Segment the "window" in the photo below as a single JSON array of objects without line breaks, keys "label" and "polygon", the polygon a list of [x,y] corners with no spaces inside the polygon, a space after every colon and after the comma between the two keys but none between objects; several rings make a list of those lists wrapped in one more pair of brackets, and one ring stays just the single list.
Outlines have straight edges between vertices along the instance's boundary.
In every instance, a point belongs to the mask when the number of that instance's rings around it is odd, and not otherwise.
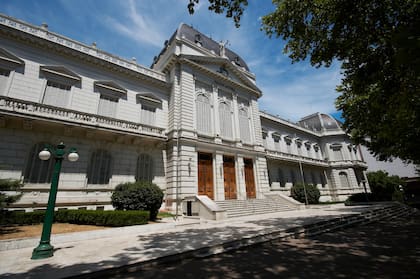
[{"label": "window", "polygon": [[197,132],[205,134],[212,134],[212,100],[211,87],[200,83],[196,83],[196,110],[197,128]]},{"label": "window", "polygon": [[248,107],[246,106],[241,106],[239,109],[238,116],[239,114],[239,120],[240,136],[242,141],[245,142],[250,143],[251,141],[250,127],[248,111]]},{"label": "window", "polygon": [[143,181],[152,182],[153,178],[153,161],[151,156],[147,154],[140,154],[137,159],[136,180],[137,181]]},{"label": "window", "polygon": [[44,95],[44,97],[42,103],[48,105],[60,107],[66,107],[68,103],[69,97],[69,93],[71,89],[71,86],[62,84],[48,80]]},{"label": "window", "polygon": [[348,178],[347,173],[343,172],[340,172],[339,175],[341,186],[342,188],[346,188],[344,189],[350,188],[350,184]]},{"label": "window", "polygon": [[156,125],[156,113],[158,108],[161,108],[162,104],[162,101],[150,93],[145,93],[147,94],[137,94],[136,99],[137,97],[137,103],[141,105],[140,120],[141,123],[153,126]]},{"label": "window", "polygon": [[99,103],[98,108],[98,114],[104,116],[114,118],[116,117],[116,112],[118,103],[118,99],[119,98],[106,95],[100,95]]},{"label": "window", "polygon": [[342,161],[343,159],[342,148],[341,144],[333,144],[332,143],[331,148],[333,152],[333,159],[337,161]]},{"label": "window", "polygon": [[221,135],[223,138],[232,139],[233,139],[233,135],[232,114],[232,103],[231,99],[225,97],[221,97],[223,98],[220,98],[219,109],[219,115]]},{"label": "window", "polygon": [[274,142],[274,146],[275,150],[280,151],[280,142],[281,136],[277,133],[273,133],[272,135]]},{"label": "window", "polygon": [[294,186],[297,182],[295,172],[292,168],[292,170],[290,172],[291,181]]},{"label": "window", "polygon": [[319,176],[320,174],[320,179],[322,187],[324,188],[326,185],[327,184],[324,173],[322,172],[320,172]]},{"label": "window", "polygon": [[312,184],[317,185],[318,183],[318,182],[314,173],[314,172],[311,171],[311,180]]},{"label": "window", "polygon": [[267,130],[263,129],[262,130],[262,136],[263,144],[264,148],[267,148],[267,137],[268,133]]},{"label": "window", "polygon": [[47,79],[47,81],[43,97],[42,103],[48,105],[60,107],[67,107],[69,102],[71,87],[81,82],[81,78],[76,74],[68,69],[62,66],[40,66],[40,72],[43,77]]},{"label": "window", "polygon": [[99,99],[98,110],[98,114],[106,117],[115,118],[117,114],[117,110],[118,104],[120,98],[126,98],[127,90],[116,83],[112,81],[94,81],[94,87],[95,91],[100,93]]},{"label": "window", "polygon": [[278,181],[280,185],[280,187],[285,187],[286,183],[286,182],[283,172],[281,168],[279,168],[278,171]]},{"label": "window", "polygon": [[0,95],[3,95],[5,93],[10,73],[10,71],[2,69],[0,69]]},{"label": "window", "polygon": [[107,150],[98,149],[92,153],[89,167],[88,176],[88,184],[108,184],[111,176],[111,156]]},{"label": "window", "polygon": [[34,145],[31,150],[28,159],[25,170],[24,181],[26,183],[50,183],[53,171],[54,163],[54,159],[50,158],[51,159],[45,161],[41,160],[38,156],[39,152],[43,150],[47,144],[43,143],[39,143]]},{"label": "window", "polygon": [[302,145],[302,140],[298,138],[296,139],[295,139],[297,150],[298,155],[302,155],[302,147],[301,149]]},{"label": "window", "polygon": [[19,58],[10,52],[3,48],[0,48],[0,95],[6,95],[6,92],[9,79],[11,72],[16,70],[20,67],[25,65],[24,61]]},{"label": "window", "polygon": [[287,152],[287,153],[292,154],[292,151],[291,146],[292,140],[290,136],[285,136],[284,139],[286,144]]}]

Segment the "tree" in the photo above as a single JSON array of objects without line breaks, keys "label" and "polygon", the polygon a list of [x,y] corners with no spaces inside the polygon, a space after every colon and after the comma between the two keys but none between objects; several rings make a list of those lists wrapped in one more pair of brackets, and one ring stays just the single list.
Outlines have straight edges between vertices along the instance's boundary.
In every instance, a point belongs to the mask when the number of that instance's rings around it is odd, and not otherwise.
[{"label": "tree", "polygon": [[377,171],[375,172],[367,172],[367,176],[372,194],[375,198],[375,200],[384,201],[394,200],[397,195],[402,195],[400,187],[405,185],[405,182],[399,177],[395,175],[390,177],[387,172],[381,171]]},{"label": "tree", "polygon": [[[309,59],[313,67],[330,66],[332,62],[337,61],[341,63],[343,77],[342,84],[337,87],[337,91],[342,94],[336,99],[336,108],[341,110],[344,120],[344,127],[356,143],[364,143],[381,161],[396,157],[416,164],[420,164],[420,149],[417,142],[420,137],[420,60],[420,48],[420,0],[286,0],[272,0],[276,10],[262,18],[262,28],[269,37],[280,37],[287,41],[284,50],[294,62]],[[247,1],[208,1],[214,5],[220,4],[227,11],[238,7],[243,10]]]}]

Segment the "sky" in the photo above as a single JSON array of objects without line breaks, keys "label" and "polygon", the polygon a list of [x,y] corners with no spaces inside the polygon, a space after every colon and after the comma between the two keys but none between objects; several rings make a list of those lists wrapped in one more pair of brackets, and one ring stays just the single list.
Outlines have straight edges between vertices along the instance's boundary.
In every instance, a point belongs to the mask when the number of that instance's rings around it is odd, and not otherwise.
[{"label": "sky", "polygon": [[37,25],[47,23],[51,31],[89,45],[96,42],[98,48],[123,58],[130,59],[134,56],[139,64],[149,67],[163,47],[165,40],[169,39],[182,22],[188,24],[216,41],[228,41],[228,47],[242,57],[256,76],[257,84],[264,94],[259,101],[259,109],[291,121],[297,121],[304,116],[317,112],[329,113],[340,119],[340,114],[335,110],[334,102],[338,94],[335,89],[341,80],[340,66],[337,62],[328,68],[314,68],[306,61],[292,64],[290,58],[282,52],[285,42],[279,38],[269,38],[261,29],[261,17],[274,10],[271,0],[250,0],[241,21],[241,28],[236,28],[232,19],[208,11],[208,0],[203,0],[196,6],[194,15],[189,15],[187,7],[189,0],[1,0],[0,13]]}]

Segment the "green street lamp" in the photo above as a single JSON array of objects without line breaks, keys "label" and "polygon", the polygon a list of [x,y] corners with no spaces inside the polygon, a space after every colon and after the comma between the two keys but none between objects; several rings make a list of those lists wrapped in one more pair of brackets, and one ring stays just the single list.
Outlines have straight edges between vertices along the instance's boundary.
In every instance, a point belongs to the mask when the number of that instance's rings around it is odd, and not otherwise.
[{"label": "green street lamp", "polygon": [[[42,259],[54,256],[53,255],[53,247],[50,243],[51,230],[54,217],[54,211],[56,200],[59,177],[61,169],[62,162],[66,153],[64,144],[60,142],[55,149],[51,148],[46,148],[39,153],[39,158],[44,161],[49,160],[51,156],[51,152],[53,152],[55,161],[54,169],[52,177],[51,188],[49,195],[48,203],[47,208],[45,215],[40,243],[33,251],[31,259]],[[74,148],[71,148],[67,157],[69,161],[73,162],[78,160],[79,156],[77,152]]]}]

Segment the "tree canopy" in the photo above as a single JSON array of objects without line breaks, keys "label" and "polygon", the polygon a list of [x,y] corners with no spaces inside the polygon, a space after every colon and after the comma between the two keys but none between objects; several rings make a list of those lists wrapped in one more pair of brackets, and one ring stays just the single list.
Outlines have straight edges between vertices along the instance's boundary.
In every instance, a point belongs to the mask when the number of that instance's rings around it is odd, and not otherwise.
[{"label": "tree canopy", "polygon": [[[288,54],[293,63],[308,59],[314,67],[329,66],[335,61],[340,61],[343,77],[342,83],[336,88],[340,95],[336,101],[337,109],[343,111],[344,127],[356,143],[363,143],[381,160],[397,157],[420,165],[420,150],[419,143],[420,134],[420,0],[283,0],[272,0],[276,10],[262,17],[262,28],[269,37],[278,37],[287,41],[283,52]],[[248,2],[241,0],[209,0],[210,4],[209,9],[218,13],[226,13],[226,17],[233,17],[237,27]],[[190,12],[197,0],[190,0]]]}]

